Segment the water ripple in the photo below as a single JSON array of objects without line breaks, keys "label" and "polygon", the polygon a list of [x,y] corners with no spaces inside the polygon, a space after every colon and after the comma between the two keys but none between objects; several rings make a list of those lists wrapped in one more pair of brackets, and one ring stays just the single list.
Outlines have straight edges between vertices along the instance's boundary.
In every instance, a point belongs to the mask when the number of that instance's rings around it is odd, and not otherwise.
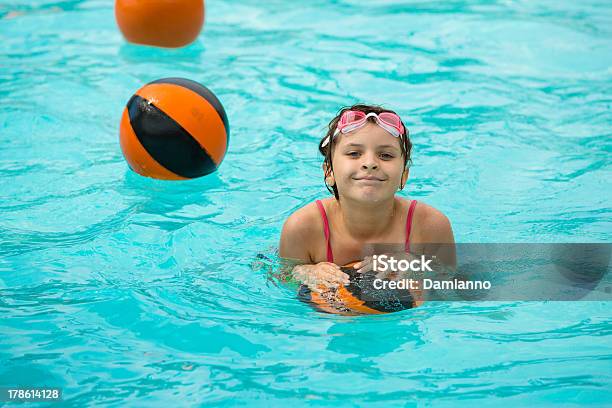
[{"label": "water ripple", "polygon": [[[105,0],[6,0],[0,6],[0,212],[0,359],[0,382],[64,386],[65,406],[199,404],[268,404],[277,400],[296,405],[338,405],[372,403],[449,406],[470,405],[581,403],[587,393],[595,406],[607,404],[610,385],[610,308],[605,302],[529,303],[439,303],[384,316],[349,317],[320,314],[295,298],[295,287],[269,283],[266,270],[252,267],[259,254],[274,257],[281,225],[291,211],[326,195],[317,144],[338,108],[356,102],[380,103],[398,111],[408,124],[414,147],[409,183],[400,195],[425,201],[443,210],[451,218],[457,241],[610,242],[610,160],[612,7],[606,2],[379,1],[366,6],[354,0],[317,0],[299,5],[281,1],[207,2],[207,23],[196,43],[177,51],[125,44],[114,22],[112,3]],[[118,124],[127,99],[145,82],[168,76],[188,77],[201,82],[217,93],[227,112],[232,130],[229,152],[218,172],[201,179],[177,183],[146,179],[129,171],[118,146]]]}]

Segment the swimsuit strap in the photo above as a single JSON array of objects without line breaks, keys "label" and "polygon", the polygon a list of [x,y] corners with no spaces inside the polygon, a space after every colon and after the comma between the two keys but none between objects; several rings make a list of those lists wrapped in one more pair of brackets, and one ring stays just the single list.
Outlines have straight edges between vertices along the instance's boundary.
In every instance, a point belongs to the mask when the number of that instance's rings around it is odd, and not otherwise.
[{"label": "swimsuit strap", "polygon": [[[325,209],[321,201],[316,199],[316,204],[320,212],[323,221],[324,227],[324,235],[326,240],[327,252],[327,261],[333,263],[333,254],[330,241],[330,234],[329,223]],[[410,237],[412,224],[412,220],[415,208],[417,204],[417,200],[412,200],[412,201],[409,207],[406,224],[406,234],[405,249],[408,253],[410,250]]]},{"label": "swimsuit strap", "polygon": [[408,252],[410,251],[410,237],[412,220],[414,212],[417,202],[417,200],[412,200],[412,201],[409,207],[406,224],[406,234],[405,251]]},{"label": "swimsuit strap", "polygon": [[323,205],[320,200],[316,200],[316,204],[321,214],[322,219],[324,224],[324,233],[327,245],[327,261],[333,263],[333,255],[330,242],[330,232],[328,219]]}]

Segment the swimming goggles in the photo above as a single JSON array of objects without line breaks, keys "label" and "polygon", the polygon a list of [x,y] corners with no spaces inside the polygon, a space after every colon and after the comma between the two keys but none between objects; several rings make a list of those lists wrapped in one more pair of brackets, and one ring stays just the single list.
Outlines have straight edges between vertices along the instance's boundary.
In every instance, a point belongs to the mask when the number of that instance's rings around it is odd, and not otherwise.
[{"label": "swimming goggles", "polygon": [[[344,134],[353,131],[362,127],[366,124],[369,117],[374,117],[378,126],[379,126],[395,137],[400,137],[404,132],[404,127],[399,116],[394,113],[388,112],[383,112],[377,115],[376,113],[372,112],[367,114],[361,111],[350,110],[343,113],[340,118],[333,136],[335,138],[340,132]],[[330,141],[329,135],[320,146],[325,147]]]}]

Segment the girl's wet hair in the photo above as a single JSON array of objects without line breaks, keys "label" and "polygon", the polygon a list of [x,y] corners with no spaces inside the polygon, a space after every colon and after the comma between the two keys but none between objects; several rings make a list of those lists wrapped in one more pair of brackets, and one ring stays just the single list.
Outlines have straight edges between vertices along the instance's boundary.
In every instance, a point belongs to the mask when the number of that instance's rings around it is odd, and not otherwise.
[{"label": "girl's wet hair", "polygon": [[[384,112],[397,113],[391,110],[375,105],[357,104],[349,107],[343,107],[329,123],[327,132],[321,140],[319,144],[319,151],[324,157],[324,162],[327,167],[327,171],[324,175],[324,182],[333,170],[332,163],[332,155],[335,144],[333,135],[336,129],[338,121],[343,113],[350,110],[354,110],[363,112],[367,114],[373,112],[377,114]],[[411,157],[412,144],[409,138],[409,132],[402,120],[404,127],[404,132],[401,136],[400,141],[400,145],[405,169],[412,164]],[[335,184],[331,187],[325,183],[327,189],[334,195],[336,199],[340,198]],[[328,136],[330,141],[324,148],[322,145]],[[375,123],[375,118],[369,116],[368,121]]]}]

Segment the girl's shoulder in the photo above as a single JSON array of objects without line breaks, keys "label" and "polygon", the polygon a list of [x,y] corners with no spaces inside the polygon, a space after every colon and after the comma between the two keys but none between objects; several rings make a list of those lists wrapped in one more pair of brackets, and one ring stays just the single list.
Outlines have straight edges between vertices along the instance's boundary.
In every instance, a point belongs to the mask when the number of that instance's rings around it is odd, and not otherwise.
[{"label": "girl's shoulder", "polygon": [[[294,211],[286,220],[283,226],[283,231],[293,235],[299,235],[301,239],[308,240],[321,234],[323,230],[323,223],[321,214],[316,204],[316,200]],[[322,201],[325,208],[327,199],[323,199]]]},{"label": "girl's shoulder", "polygon": [[[417,204],[415,208],[414,216],[422,220],[433,221],[446,218],[446,216],[439,210],[423,201],[417,200]],[[405,203],[407,208],[413,200],[408,200],[401,198]]]},{"label": "girl's shoulder", "polygon": [[[414,230],[420,235],[419,241],[424,242],[436,242],[442,239],[444,243],[447,241],[449,233],[452,235],[452,230],[450,222],[448,218],[443,212],[428,204],[419,200],[415,208],[412,221]],[[406,206],[409,206],[411,200],[403,200],[407,202]]]},{"label": "girl's shoulder", "polygon": [[311,261],[316,258],[312,253],[312,249],[320,242],[323,237],[324,226],[321,215],[317,207],[316,202],[312,202],[293,212],[286,220],[282,228],[279,250],[279,255],[282,257]]}]

